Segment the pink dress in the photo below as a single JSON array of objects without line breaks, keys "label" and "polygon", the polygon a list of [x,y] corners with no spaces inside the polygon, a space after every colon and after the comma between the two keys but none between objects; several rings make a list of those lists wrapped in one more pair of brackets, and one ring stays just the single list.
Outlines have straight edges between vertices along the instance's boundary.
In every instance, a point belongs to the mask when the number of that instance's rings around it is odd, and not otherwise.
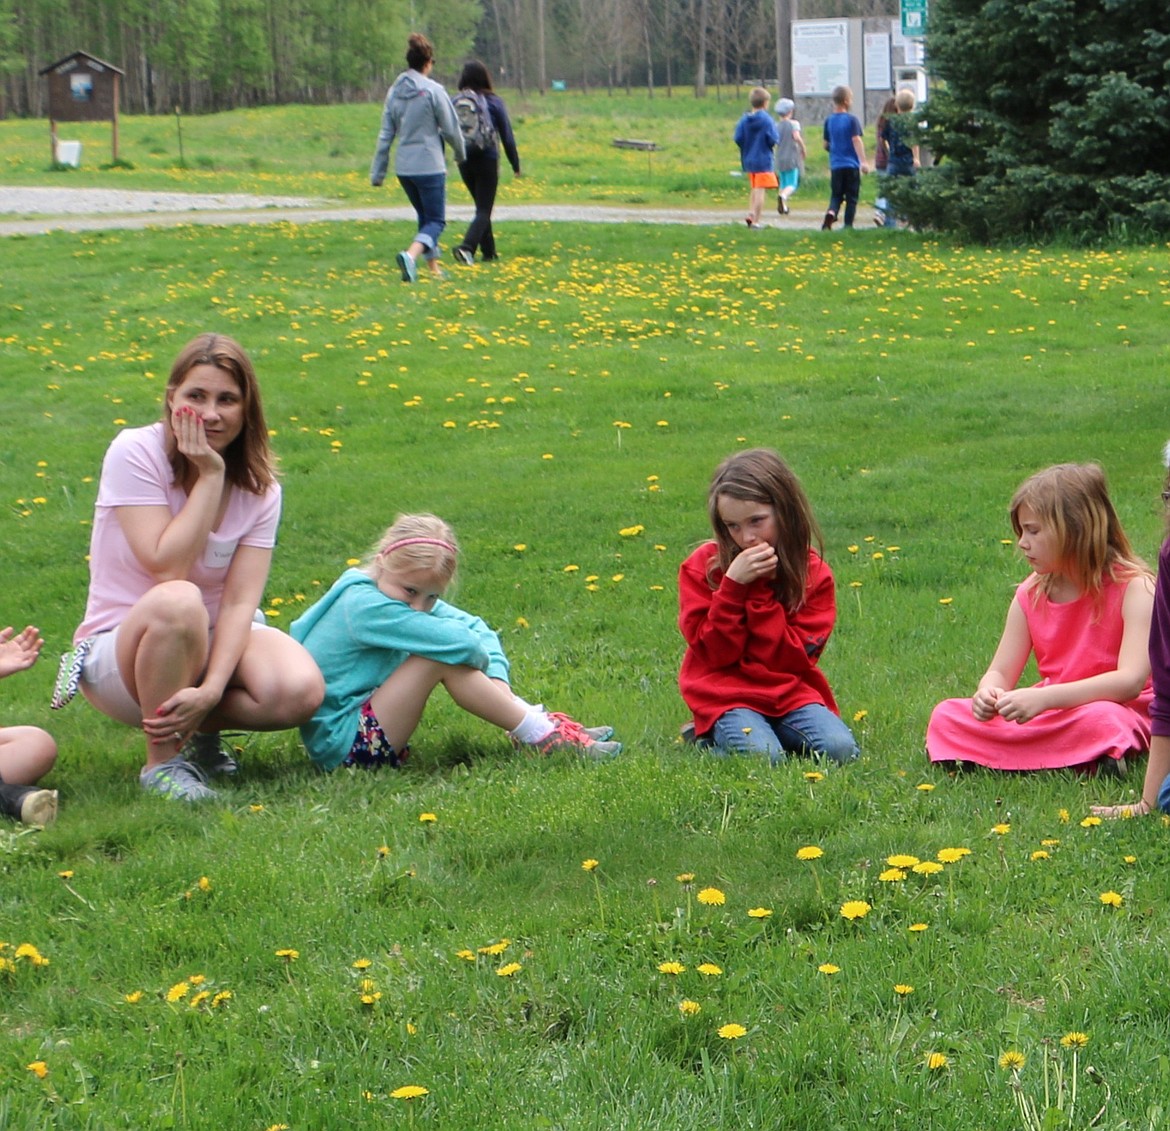
[{"label": "pink dress", "polygon": [[[1097,700],[1072,708],[1045,711],[1023,725],[997,716],[983,723],[971,714],[972,699],[949,699],[935,706],[927,729],[926,746],[931,761],[967,761],[1002,770],[1035,770],[1079,766],[1104,757],[1115,758],[1148,751],[1150,742],[1149,706],[1153,695],[1149,680],[1138,698],[1127,703]],[[1066,603],[1052,603],[1041,592],[1033,597],[1034,574],[1017,588],[1015,598],[1025,615],[1041,680],[1036,686],[1074,681],[1116,670],[1123,633],[1122,603],[1129,581],[1105,581],[1099,608],[1088,595]]]}]

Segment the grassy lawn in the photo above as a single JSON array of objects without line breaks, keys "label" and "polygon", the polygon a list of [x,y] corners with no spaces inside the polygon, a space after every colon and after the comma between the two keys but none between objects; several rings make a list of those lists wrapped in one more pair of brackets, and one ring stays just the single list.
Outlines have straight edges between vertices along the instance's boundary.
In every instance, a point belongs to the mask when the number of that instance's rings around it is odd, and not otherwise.
[{"label": "grassy lawn", "polygon": [[[926,764],[921,739],[933,703],[971,690],[990,656],[1022,565],[1008,540],[1007,499],[1025,474],[1056,460],[1101,460],[1129,534],[1149,561],[1158,550],[1169,276],[1164,249],[1094,252],[955,248],[904,234],[774,235],[765,246],[738,230],[503,224],[500,263],[406,288],[392,265],[408,224],[282,225],[71,234],[3,242],[0,351],[6,401],[0,451],[6,577],[0,623],[38,622],[49,642],[41,665],[4,683],[0,721],[45,724],[60,741],[61,821],[42,833],[0,829],[0,955],[37,948],[0,973],[0,1128],[657,1128],[1026,1127],[1017,1098],[1057,1106],[1056,1126],[1159,1127],[1169,1084],[1167,993],[1149,971],[1165,953],[1167,834],[1161,819],[1083,824],[1091,802],[1131,796],[1136,786],[1069,775],[952,777]],[[155,420],[169,362],[188,337],[210,327],[238,336],[256,360],[284,477],[286,508],[264,611],[284,627],[402,510],[432,509],[453,522],[465,549],[456,601],[500,628],[522,694],[618,731],[627,751],[608,765],[516,758],[504,738],[435,697],[404,772],[374,776],[312,772],[294,733],[244,738],[243,773],[217,804],[191,810],[140,795],[138,738],[78,702],[50,717],[52,670],[83,609],[89,524],[102,452],[119,427]],[[776,446],[795,466],[817,511],[838,584],[839,622],[823,662],[864,758],[843,770],[704,757],[678,744],[676,566],[705,535],[705,484],[721,456],[747,445]],[[378,114],[350,107],[311,114],[354,172],[318,170],[325,194],[358,199]],[[226,168],[173,186],[306,193],[313,173],[248,172],[230,140],[203,144]],[[0,123],[13,184],[47,181],[11,139],[36,124]],[[723,103],[712,175],[727,179],[734,108]],[[882,880],[891,854],[937,860],[943,868]],[[588,125],[601,153],[611,134],[648,135],[644,122]],[[160,166],[125,174],[132,187],[162,187],[170,174]],[[544,182],[553,199],[590,200],[581,184]],[[105,183],[124,174],[85,171],[61,183]]]}]

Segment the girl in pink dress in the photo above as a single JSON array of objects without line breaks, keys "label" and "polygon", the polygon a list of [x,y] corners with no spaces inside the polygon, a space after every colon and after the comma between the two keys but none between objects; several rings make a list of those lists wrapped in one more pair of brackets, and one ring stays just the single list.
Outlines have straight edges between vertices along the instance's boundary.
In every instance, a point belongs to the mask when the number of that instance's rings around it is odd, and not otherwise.
[{"label": "girl in pink dress", "polygon": [[[1009,512],[1020,549],[1033,571],[1017,590],[996,652],[972,699],[947,699],[934,709],[927,729],[927,751],[932,762],[971,762],[1002,770],[1033,770],[1081,766],[1104,760],[1119,770],[1126,755],[1145,754],[1150,744],[1149,704],[1152,697],[1147,646],[1153,603],[1153,581],[1147,566],[1134,554],[1109,498],[1104,474],[1096,464],[1061,464],[1027,478],[1014,495]],[[1031,653],[1035,654],[1041,682],[1029,687],[1016,687]]]}]

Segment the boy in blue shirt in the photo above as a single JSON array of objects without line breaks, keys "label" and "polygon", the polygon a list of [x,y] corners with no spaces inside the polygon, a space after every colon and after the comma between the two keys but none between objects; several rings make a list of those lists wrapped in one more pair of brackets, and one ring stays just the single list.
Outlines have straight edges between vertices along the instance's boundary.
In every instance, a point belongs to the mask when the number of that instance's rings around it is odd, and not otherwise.
[{"label": "boy in blue shirt", "polygon": [[821,226],[822,230],[829,230],[836,221],[841,203],[845,203],[844,225],[848,229],[853,227],[860,188],[860,174],[870,172],[862,137],[862,127],[858,118],[849,112],[852,104],[852,90],[847,86],[841,85],[833,89],[831,97],[834,112],[824,122],[824,147],[829,153],[831,192],[829,206]]},{"label": "boy in blue shirt", "polygon": [[749,96],[750,108],[738,122],[734,132],[734,139],[740,150],[743,171],[748,175],[751,187],[746,222],[749,229],[759,230],[763,227],[760,221],[766,189],[778,187],[778,180],[773,168],[773,150],[779,140],[777,128],[768,110],[770,95],[763,87],[754,87]]}]

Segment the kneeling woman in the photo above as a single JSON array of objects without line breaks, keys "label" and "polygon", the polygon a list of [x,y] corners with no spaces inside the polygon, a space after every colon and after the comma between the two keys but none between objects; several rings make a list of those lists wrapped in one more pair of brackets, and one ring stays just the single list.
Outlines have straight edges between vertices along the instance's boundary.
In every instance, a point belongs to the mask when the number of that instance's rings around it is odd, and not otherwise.
[{"label": "kneeling woman", "polygon": [[323,697],[323,680],[309,654],[286,634],[254,621],[266,582],[282,504],[254,371],[246,352],[231,338],[205,333],[186,345],[174,364],[166,390],[163,420],[147,427],[122,430],[110,445],[103,463],[90,549],[90,587],[84,620],[74,636],[83,653],[79,683],[86,698],[105,715],[145,731],[146,762],[139,779],[146,790],[191,802],[215,795],[205,782],[209,773],[235,771],[235,762],[219,748],[219,729],[282,730],[309,719]]}]

